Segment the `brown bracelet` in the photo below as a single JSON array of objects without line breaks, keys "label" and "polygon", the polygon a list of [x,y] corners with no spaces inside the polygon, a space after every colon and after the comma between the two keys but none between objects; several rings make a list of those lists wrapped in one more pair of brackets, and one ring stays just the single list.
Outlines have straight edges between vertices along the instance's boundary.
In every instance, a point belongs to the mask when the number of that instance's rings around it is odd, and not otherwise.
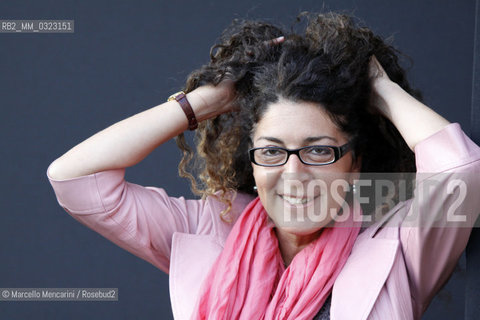
[{"label": "brown bracelet", "polygon": [[176,100],[180,105],[186,116],[188,121],[188,128],[189,130],[193,130],[197,129],[198,125],[198,123],[193,110],[188,100],[187,99],[185,92],[181,91],[170,96],[167,100],[168,101]]}]

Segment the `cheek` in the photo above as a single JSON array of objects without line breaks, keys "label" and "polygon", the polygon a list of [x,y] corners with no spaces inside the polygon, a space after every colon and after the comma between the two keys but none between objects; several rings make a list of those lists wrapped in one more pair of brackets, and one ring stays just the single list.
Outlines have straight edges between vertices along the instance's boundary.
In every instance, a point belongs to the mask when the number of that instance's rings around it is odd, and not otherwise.
[{"label": "cheek", "polygon": [[333,165],[335,165],[336,171],[348,173],[359,172],[360,168],[360,162],[354,162],[354,160],[351,155],[352,154],[348,154],[345,156],[336,163]]},{"label": "cheek", "polygon": [[270,170],[273,168],[266,168],[257,166],[257,168],[254,168],[254,177],[257,188],[257,193],[264,207],[268,214],[272,218],[273,213],[278,211],[278,204],[277,193],[280,174],[276,174],[277,170]]},{"label": "cheek", "polygon": [[254,166],[253,170],[253,174],[255,182],[259,195],[264,194],[268,194],[274,190],[276,186],[278,180],[277,175],[274,170],[269,170],[262,167]]}]

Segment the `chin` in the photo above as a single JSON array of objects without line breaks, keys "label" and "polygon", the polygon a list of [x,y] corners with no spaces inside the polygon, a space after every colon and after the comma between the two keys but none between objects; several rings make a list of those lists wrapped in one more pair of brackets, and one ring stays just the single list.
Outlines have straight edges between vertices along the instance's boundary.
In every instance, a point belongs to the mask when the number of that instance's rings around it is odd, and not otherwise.
[{"label": "chin", "polygon": [[282,226],[286,228],[291,227],[302,229],[317,229],[322,227],[328,224],[332,219],[331,217],[324,212],[323,214],[317,213],[313,211],[314,207],[306,208],[291,208],[283,206],[279,206],[279,208],[277,212],[275,221],[282,225]]},{"label": "chin", "polygon": [[328,223],[328,221],[321,223],[316,223],[305,221],[297,221],[299,222],[291,221],[293,222],[279,224],[275,223],[276,227],[281,229],[282,231],[300,236],[310,235],[319,231],[325,227]]}]

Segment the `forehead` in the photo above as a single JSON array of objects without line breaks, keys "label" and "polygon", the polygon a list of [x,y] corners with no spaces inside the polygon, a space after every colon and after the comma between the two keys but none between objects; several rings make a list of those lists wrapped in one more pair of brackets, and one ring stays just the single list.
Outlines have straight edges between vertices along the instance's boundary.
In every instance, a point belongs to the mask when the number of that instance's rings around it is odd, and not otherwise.
[{"label": "forehead", "polygon": [[254,140],[261,136],[268,136],[278,138],[286,142],[296,142],[314,136],[330,136],[339,141],[345,140],[344,134],[331,119],[321,105],[310,102],[294,102],[289,100],[282,99],[269,105],[264,115],[256,125],[253,136]]}]

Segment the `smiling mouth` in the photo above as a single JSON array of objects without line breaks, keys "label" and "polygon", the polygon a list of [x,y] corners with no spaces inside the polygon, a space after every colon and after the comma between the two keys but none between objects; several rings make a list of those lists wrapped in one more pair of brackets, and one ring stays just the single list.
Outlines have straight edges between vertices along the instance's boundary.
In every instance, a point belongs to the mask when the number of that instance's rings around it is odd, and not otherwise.
[{"label": "smiling mouth", "polygon": [[306,204],[312,200],[318,197],[319,196],[316,196],[312,198],[302,197],[303,198],[289,196],[285,195],[279,195],[282,199],[292,205],[301,205]]}]

